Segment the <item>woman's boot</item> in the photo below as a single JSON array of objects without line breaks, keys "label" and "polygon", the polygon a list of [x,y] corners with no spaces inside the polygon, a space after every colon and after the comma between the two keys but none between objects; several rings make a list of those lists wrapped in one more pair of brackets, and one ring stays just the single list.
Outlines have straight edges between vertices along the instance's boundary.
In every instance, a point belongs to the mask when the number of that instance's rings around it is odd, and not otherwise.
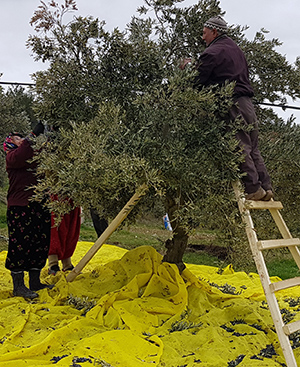
[{"label": "woman's boot", "polygon": [[24,283],[24,273],[23,271],[15,272],[12,271],[11,274],[13,281],[13,295],[15,296],[27,298],[32,299],[38,297],[38,294],[27,288]]},{"label": "woman's boot", "polygon": [[37,291],[46,288],[51,289],[55,286],[53,284],[49,285],[50,284],[44,284],[40,282],[40,274],[41,270],[39,269],[33,269],[29,270],[29,287],[31,291]]}]

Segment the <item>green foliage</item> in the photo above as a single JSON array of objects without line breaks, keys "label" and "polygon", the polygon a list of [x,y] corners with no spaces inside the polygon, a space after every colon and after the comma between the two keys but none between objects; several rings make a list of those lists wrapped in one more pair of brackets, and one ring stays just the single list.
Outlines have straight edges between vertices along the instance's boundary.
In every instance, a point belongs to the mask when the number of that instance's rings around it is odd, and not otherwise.
[{"label": "green foliage", "polygon": [[253,40],[247,40],[242,32],[243,28],[239,27],[235,29],[231,29],[232,36],[244,51],[248,62],[250,77],[255,95],[255,100],[262,102],[268,99],[270,102],[287,103],[286,97],[299,98],[300,93],[299,80],[299,65],[293,65],[288,62],[285,56],[279,53],[278,50],[282,43],[277,39],[268,40],[266,37],[269,31],[262,29],[257,32]]},{"label": "green foliage", "polygon": [[[67,0],[63,8],[53,2],[48,6],[44,3],[34,15],[31,23],[40,34],[29,37],[28,44],[37,58],[50,63],[48,70],[36,73],[37,115],[55,127],[40,157],[40,173],[46,175],[37,188],[39,198],[46,192],[72,197],[74,204],[88,208],[93,206],[104,216],[114,216],[142,182],[148,185],[149,193],[144,201],[146,207],[152,206],[160,197],[171,217],[175,237],[179,233],[184,236],[198,226],[213,229],[217,228],[232,258],[238,262],[250,257],[243,246],[245,238],[230,183],[239,178],[238,166],[241,159],[234,136],[238,123],[231,127],[226,115],[231,105],[232,85],[212,89],[195,90],[190,87],[194,74],[191,70],[180,71],[178,67],[180,58],[188,55],[196,60],[203,49],[201,34],[204,22],[212,15],[223,14],[218,0],[202,0],[188,8],[177,7],[177,0],[147,0],[139,10],[140,17],[133,17],[126,32],[104,30],[104,22],[88,17],[76,16],[69,23],[64,23],[65,14],[76,9],[75,1]],[[265,29],[258,32],[252,42],[246,39],[241,26],[231,27],[229,33],[246,52],[257,100],[285,101],[285,96],[298,97],[300,84],[299,61],[292,66],[276,50],[280,43],[279,39],[267,40]],[[262,129],[262,150],[270,167],[276,191],[280,192],[280,187],[291,187],[292,178],[298,175],[297,164],[299,153],[296,144],[288,150],[286,142],[297,129],[281,121],[267,110],[258,109],[258,115],[265,120]],[[52,202],[51,209],[61,214],[70,209],[66,202],[56,208]],[[292,163],[280,174],[278,168],[283,169],[284,162]],[[275,134],[280,143],[271,144]],[[297,171],[296,175],[289,170],[290,166]],[[294,199],[289,195],[289,207]],[[154,14],[154,18],[147,17],[147,13]]]},{"label": "green foliage", "polygon": [[0,164],[0,187],[4,186],[6,182],[5,163],[5,156],[2,148],[2,144],[5,138],[10,132],[15,131],[25,134],[29,132],[32,124],[36,121],[33,110],[33,105],[34,99],[31,92],[27,92],[21,87],[17,87],[13,88],[10,88],[5,92],[1,87],[0,92],[0,139],[1,143]]},{"label": "green foliage", "polygon": [[34,123],[36,121],[34,117],[33,108],[32,110],[33,102],[33,96],[31,92],[27,92],[21,87],[17,87],[13,88],[9,88],[5,93],[2,88],[0,91],[0,122],[1,120],[0,129],[0,137],[2,142],[10,131],[17,131],[21,133],[27,133],[30,128],[30,122]]},{"label": "green foliage", "polygon": [[223,285],[219,285],[215,283],[211,282],[208,283],[213,287],[216,287],[218,289],[223,293],[227,294],[238,295],[242,293],[242,291],[237,291],[235,287],[230,285],[231,284],[226,283]]},{"label": "green foliage", "polygon": [[4,228],[6,225],[6,208],[7,210],[6,206],[1,203],[0,208],[0,228]]},{"label": "green foliage", "polygon": [[[263,155],[271,177],[277,200],[282,201],[284,207],[282,214],[288,226],[294,237],[298,237],[300,233],[298,210],[300,195],[300,172],[299,168],[300,150],[300,126],[295,124],[292,120],[285,123],[282,119],[271,119],[265,114],[264,119],[264,123],[261,127],[261,150]],[[255,213],[255,219],[257,224],[257,228],[263,228],[263,235],[267,238],[275,234],[273,221],[268,213]]]},{"label": "green foliage", "polygon": [[[75,205],[94,206],[105,215],[117,213],[138,185],[144,182],[154,189],[152,193],[167,194],[182,202],[180,216],[187,226],[192,217],[191,208],[205,199],[213,182],[224,183],[236,178],[239,158],[234,137],[234,129],[227,131],[225,117],[231,103],[232,86],[227,86],[217,91],[209,90],[197,91],[190,88],[193,72],[182,73],[169,64],[169,56],[165,54],[166,42],[151,40],[153,21],[133,18],[128,36],[115,30],[110,34],[104,32],[100,22],[96,33],[89,33],[94,20],[78,17],[66,27],[49,15],[46,19],[53,19],[51,28],[47,22],[47,31],[51,31],[55,38],[30,38],[29,42],[38,57],[46,56],[50,63],[50,69],[37,75],[37,88],[42,102],[39,111],[46,114],[48,122],[61,126],[60,133],[51,142],[41,155],[40,173],[45,173],[46,179],[42,181],[38,191],[42,194],[49,186],[52,193],[72,197]],[[44,15],[40,14],[32,20],[39,30]],[[92,95],[88,86],[90,74],[95,88]],[[93,96],[97,96],[98,104],[92,104]],[[159,13],[163,4],[155,4]],[[75,36],[80,45],[76,51]],[[76,55],[90,55],[79,59]],[[66,94],[62,81],[69,90]],[[61,59],[60,53],[69,55]],[[49,14],[48,10],[44,7],[43,12]],[[84,113],[87,108],[91,113]],[[45,51],[50,47],[52,52]],[[85,26],[86,32],[81,32]],[[66,73],[69,79],[64,79]],[[51,208],[55,210],[53,202]],[[57,210],[66,210],[61,207]]]},{"label": "green foliage", "polygon": [[89,311],[95,306],[97,302],[94,300],[89,299],[89,297],[82,297],[73,296],[71,293],[66,301],[67,306],[68,305],[70,305],[72,306],[78,310],[82,310],[84,315]]},{"label": "green foliage", "polygon": [[0,130],[1,142],[10,131],[17,131],[23,133],[27,131],[29,126],[29,122],[32,117],[32,112],[31,105],[32,107],[33,98],[30,93],[26,93],[24,89],[20,87],[16,87],[5,92],[1,89],[0,97],[1,101],[0,108],[0,120],[1,118]]},{"label": "green foliage", "polygon": [[169,332],[170,333],[178,331],[189,330],[193,330],[193,333],[196,333],[198,330],[203,324],[201,322],[199,323],[195,323],[187,320],[191,316],[189,311],[187,310],[180,315],[180,320],[174,321],[171,325],[170,329],[168,330]]},{"label": "green foliage", "polygon": [[[127,128],[123,127],[119,119],[119,109],[112,104],[108,103],[100,107],[98,116],[87,124],[79,123],[72,123],[72,130],[61,129],[59,136],[55,134],[39,156],[40,163],[38,172],[45,174],[45,179],[41,181],[37,191],[39,197],[43,197],[45,190],[51,189],[51,193],[63,198],[72,197],[75,206],[81,205],[86,209],[92,207],[96,208],[101,216],[110,216],[118,213],[129,199],[137,187],[146,182],[149,185],[156,185],[158,181],[157,170],[151,168],[145,159],[131,156],[123,149],[128,133]],[[69,202],[50,202],[50,208],[58,214],[62,214],[69,209]],[[100,202],[106,204],[100,206]]]}]

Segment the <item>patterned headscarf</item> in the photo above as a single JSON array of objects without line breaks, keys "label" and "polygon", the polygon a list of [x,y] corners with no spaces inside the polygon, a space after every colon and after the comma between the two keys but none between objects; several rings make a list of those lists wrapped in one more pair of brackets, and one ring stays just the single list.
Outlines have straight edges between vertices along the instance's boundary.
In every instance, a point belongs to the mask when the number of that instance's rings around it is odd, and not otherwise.
[{"label": "patterned headscarf", "polygon": [[22,138],[23,137],[22,134],[18,133],[10,133],[5,139],[4,144],[3,142],[3,146],[4,152],[5,152],[18,148],[18,146],[17,145],[13,143],[11,138],[14,136],[18,136]]}]

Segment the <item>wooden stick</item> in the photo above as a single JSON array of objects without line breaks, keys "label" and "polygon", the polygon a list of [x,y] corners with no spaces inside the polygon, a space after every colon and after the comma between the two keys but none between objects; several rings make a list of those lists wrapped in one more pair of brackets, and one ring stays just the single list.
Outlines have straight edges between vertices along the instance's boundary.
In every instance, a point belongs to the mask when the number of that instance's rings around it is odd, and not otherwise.
[{"label": "wooden stick", "polygon": [[67,282],[72,282],[76,277],[92,258],[102,246],[104,243],[111,235],[128,215],[141,198],[146,193],[147,189],[147,185],[141,185],[136,192],[127,203],[106,229],[80,261],[70,273],[66,277]]}]

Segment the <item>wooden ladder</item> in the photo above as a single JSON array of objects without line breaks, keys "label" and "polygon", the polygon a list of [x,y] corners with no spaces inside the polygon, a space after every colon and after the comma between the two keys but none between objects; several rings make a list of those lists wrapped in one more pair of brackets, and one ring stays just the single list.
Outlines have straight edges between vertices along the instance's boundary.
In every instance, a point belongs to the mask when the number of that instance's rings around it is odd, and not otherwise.
[{"label": "wooden ladder", "polygon": [[[298,247],[300,244],[300,239],[293,238],[279,211],[283,207],[281,202],[272,200],[270,201],[256,201],[246,200],[241,188],[241,184],[238,182],[233,184],[233,187],[242,219],[245,224],[245,228],[252,253],[270,311],[284,356],[288,367],[297,367],[297,365],[288,335],[300,330],[300,320],[289,324],[284,324],[275,292],[281,290],[300,285],[300,277],[280,281],[275,283],[271,283],[269,274],[265,262],[262,250],[288,247],[290,251],[299,269],[300,269],[300,253]],[[268,209],[282,235],[282,239],[264,240],[258,240],[250,213],[251,209],[262,210]]]}]

